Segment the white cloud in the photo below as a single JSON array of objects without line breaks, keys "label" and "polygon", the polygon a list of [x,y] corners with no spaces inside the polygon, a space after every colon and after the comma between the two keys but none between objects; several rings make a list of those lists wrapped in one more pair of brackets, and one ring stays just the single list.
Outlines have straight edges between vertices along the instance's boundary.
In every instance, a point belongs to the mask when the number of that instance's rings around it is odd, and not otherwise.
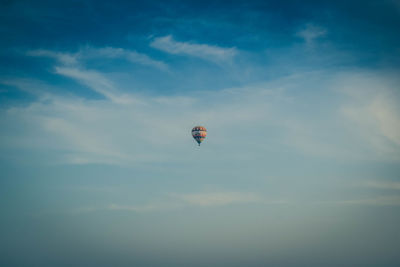
[{"label": "white cloud", "polygon": [[309,46],[309,47],[314,45],[316,39],[322,37],[326,35],[327,31],[326,29],[319,26],[314,25],[310,23],[307,23],[302,29],[297,32],[296,31],[296,35],[304,40],[307,46]]},{"label": "white cloud", "polygon": [[[146,55],[120,48],[111,48],[113,47],[99,48],[87,47],[74,54],[57,52],[46,50],[36,50],[28,51],[27,56],[48,57],[56,59],[62,65],[55,66],[54,70],[56,74],[62,75],[73,79],[114,102],[124,104],[132,103],[137,100],[126,94],[122,94],[116,87],[115,84],[104,75],[98,71],[86,69],[84,60],[88,58],[124,58],[132,62],[154,67],[164,70],[168,70],[168,66],[162,62],[151,59]],[[21,89],[33,92],[31,88],[28,89],[29,86],[18,86],[23,81],[18,81],[14,79],[12,82]],[[7,81],[3,81],[3,85],[7,83]],[[39,91],[43,93],[43,89]]]},{"label": "white cloud", "polygon": [[84,61],[89,59],[98,58],[121,58],[136,64],[153,67],[164,71],[168,71],[168,65],[161,61],[155,60],[151,58],[145,54],[137,52],[137,51],[120,48],[108,47],[98,48],[87,46],[74,53],[59,52],[48,50],[31,50],[27,52],[27,56],[40,57],[47,57],[52,58],[56,60],[64,66],[69,67],[73,66],[75,67],[84,65]]},{"label": "white cloud", "polygon": [[393,159],[399,160],[400,138],[400,110],[397,105],[399,98],[395,89],[398,82],[397,78],[393,79],[390,75],[384,74],[368,73],[359,73],[350,78],[349,75],[342,75],[338,81],[337,88],[349,96],[348,101],[341,108],[341,113],[349,120],[353,123],[353,130],[364,140],[374,147],[376,152],[381,155],[392,155]]},{"label": "white cloud", "polygon": [[375,119],[382,134],[391,141],[400,146],[400,111],[396,103],[393,103],[393,100],[382,96],[378,96],[373,99],[371,104],[368,108],[369,114]]},{"label": "white cloud", "polygon": [[127,60],[133,63],[137,63],[146,66],[154,67],[164,71],[168,71],[168,65],[161,61],[155,60],[146,55],[133,50],[129,50],[121,48],[115,48],[111,47],[99,48],[88,47],[81,50],[79,55],[83,58],[97,57],[102,58],[100,57],[110,58],[122,58]]},{"label": "white cloud", "polygon": [[217,63],[221,63],[228,62],[232,61],[238,52],[236,48],[226,48],[205,44],[198,44],[190,42],[181,42],[174,40],[172,36],[168,35],[169,36],[159,37],[154,39],[150,45],[155,48],[166,52],[172,54],[177,54],[186,55],[199,58]]},{"label": "white cloud", "polygon": [[[115,149],[110,143],[111,139],[107,141],[107,137],[93,138],[94,135],[102,135],[101,133],[97,133],[88,129],[89,127],[85,129],[79,129],[77,124],[64,119],[56,118],[48,118],[43,120],[43,125],[44,129],[62,138],[69,146],[69,151],[76,151],[73,155],[65,154],[66,158],[70,163],[77,164],[86,164],[94,161],[100,163],[111,163],[118,164],[118,162],[126,161],[129,157],[129,156]],[[104,140],[103,142],[99,142],[99,140]]]},{"label": "white cloud", "polygon": [[123,104],[124,103],[129,103],[133,100],[128,97],[129,96],[124,96],[118,93],[113,83],[98,72],[90,70],[68,67],[55,67],[55,73],[74,79],[83,84],[87,86],[98,93],[113,101],[114,102]]},{"label": "white cloud", "polygon": [[205,193],[183,194],[172,194],[171,196],[181,200],[185,203],[190,205],[201,206],[219,206],[232,204],[245,203],[257,203],[263,202],[263,198],[254,193],[229,192],[213,192],[211,193]]}]

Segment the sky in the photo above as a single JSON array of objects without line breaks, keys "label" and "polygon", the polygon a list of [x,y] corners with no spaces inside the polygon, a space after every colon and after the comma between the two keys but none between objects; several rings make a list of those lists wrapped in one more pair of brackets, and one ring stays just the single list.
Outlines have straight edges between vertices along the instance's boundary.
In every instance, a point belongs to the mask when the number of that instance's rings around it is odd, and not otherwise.
[{"label": "sky", "polygon": [[[0,266],[142,266],[146,267],[171,266],[371,266],[400,266],[400,77],[400,2],[396,0],[370,1],[169,1],[4,1],[0,6]],[[197,125],[206,127],[209,135],[199,148],[191,136],[191,128]]]}]

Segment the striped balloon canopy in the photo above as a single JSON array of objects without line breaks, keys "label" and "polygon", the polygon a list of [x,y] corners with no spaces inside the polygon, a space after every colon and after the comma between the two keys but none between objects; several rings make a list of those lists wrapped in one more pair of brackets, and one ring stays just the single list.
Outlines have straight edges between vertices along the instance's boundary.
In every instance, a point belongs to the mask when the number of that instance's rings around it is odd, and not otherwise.
[{"label": "striped balloon canopy", "polygon": [[197,142],[200,147],[200,144],[205,138],[207,134],[207,131],[205,127],[199,126],[195,126],[192,130],[192,135],[193,137]]}]

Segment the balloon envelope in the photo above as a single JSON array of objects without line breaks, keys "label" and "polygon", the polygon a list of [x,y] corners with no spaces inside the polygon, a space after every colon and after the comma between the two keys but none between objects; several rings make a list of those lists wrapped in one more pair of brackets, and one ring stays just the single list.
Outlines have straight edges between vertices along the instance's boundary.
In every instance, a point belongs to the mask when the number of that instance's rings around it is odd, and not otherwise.
[{"label": "balloon envelope", "polygon": [[195,126],[192,130],[192,135],[195,140],[196,140],[200,147],[200,144],[205,138],[207,134],[207,131],[205,127],[199,126]]}]

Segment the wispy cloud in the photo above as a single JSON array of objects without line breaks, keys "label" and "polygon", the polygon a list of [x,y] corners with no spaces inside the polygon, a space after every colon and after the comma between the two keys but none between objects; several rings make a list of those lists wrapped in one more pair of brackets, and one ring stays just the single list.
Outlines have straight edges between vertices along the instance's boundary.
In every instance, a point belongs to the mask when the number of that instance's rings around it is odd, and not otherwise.
[{"label": "wispy cloud", "polygon": [[185,203],[190,205],[201,206],[219,206],[232,204],[247,203],[257,203],[263,202],[263,198],[260,196],[254,193],[229,192],[228,192],[214,192],[210,193],[205,193],[183,194],[172,194],[171,196],[175,197],[175,198],[179,199]]},{"label": "wispy cloud", "polygon": [[64,119],[58,118],[47,118],[43,120],[43,125],[46,130],[60,137],[64,140],[65,144],[69,144],[69,149],[70,153],[66,153],[65,158],[67,161],[73,164],[89,164],[95,162],[109,164],[111,163],[118,164],[118,162],[123,162],[129,159],[129,155],[125,154],[121,151],[116,150],[112,145],[112,141],[105,137],[93,138],[95,134],[101,136],[102,134],[90,129],[79,129],[79,124],[65,118]]},{"label": "wispy cloud", "polygon": [[155,48],[166,52],[171,54],[186,55],[199,58],[210,61],[218,63],[231,62],[238,52],[236,48],[226,48],[212,45],[204,44],[199,44],[191,42],[181,42],[174,40],[172,36],[170,35],[167,36],[155,38],[150,45]]},{"label": "wispy cloud", "polygon": [[32,50],[27,52],[27,55],[38,57],[49,57],[57,60],[59,64],[54,67],[54,72],[72,79],[84,85],[114,102],[124,104],[135,102],[135,100],[126,94],[122,94],[116,87],[113,82],[100,72],[95,70],[90,70],[85,68],[85,59],[92,58],[124,58],[131,62],[154,67],[163,70],[168,70],[168,66],[163,62],[154,60],[146,55],[120,48],[114,48],[112,47],[100,48],[87,47],[75,53],[58,52],[47,50]]},{"label": "wispy cloud", "polygon": [[154,67],[164,71],[168,71],[168,65],[161,61],[155,60],[151,58],[145,54],[139,53],[137,51],[120,48],[109,47],[99,48],[87,47],[79,52],[79,55],[84,58],[96,57],[113,58],[120,58],[125,59],[133,63],[137,63],[146,66]]},{"label": "wispy cloud", "polygon": [[327,31],[325,28],[309,23],[303,27],[303,28],[296,32],[296,36],[297,36],[303,39],[308,47],[312,47],[315,43],[315,40],[326,35]]},{"label": "wispy cloud", "polygon": [[114,59],[119,58],[124,59],[132,63],[156,68],[164,71],[168,71],[168,65],[161,61],[150,58],[148,55],[138,52],[134,50],[130,50],[121,48],[109,47],[102,47],[98,48],[89,46],[85,46],[87,47],[82,48],[76,52],[72,53],[55,51],[42,49],[36,50],[31,50],[26,53],[28,56],[37,57],[45,57],[52,58],[56,60],[60,63],[65,66],[81,66],[85,64],[85,60],[96,58],[109,58]]},{"label": "wispy cloud", "polygon": [[390,99],[383,97],[379,96],[374,98],[373,102],[371,104],[368,108],[370,114],[376,119],[379,128],[382,134],[390,140],[400,146],[400,111],[395,103]]},{"label": "wispy cloud", "polygon": [[350,78],[348,75],[343,75],[338,86],[339,90],[350,96],[349,101],[341,107],[341,112],[346,118],[354,123],[354,131],[359,131],[360,137],[367,141],[376,148],[377,152],[381,154],[392,154],[393,159],[398,158],[398,152],[400,148],[400,110],[397,105],[398,97],[394,89],[398,81],[395,79],[390,80],[386,78],[387,74],[380,76],[373,73],[367,73],[363,74],[359,73]]},{"label": "wispy cloud", "polygon": [[55,71],[56,73],[73,79],[87,86],[93,90],[109,99],[114,102],[123,104],[124,103],[130,103],[131,99],[127,96],[124,96],[118,93],[113,83],[102,75],[101,73],[91,70],[87,70],[79,68],[71,67],[55,67]]}]

